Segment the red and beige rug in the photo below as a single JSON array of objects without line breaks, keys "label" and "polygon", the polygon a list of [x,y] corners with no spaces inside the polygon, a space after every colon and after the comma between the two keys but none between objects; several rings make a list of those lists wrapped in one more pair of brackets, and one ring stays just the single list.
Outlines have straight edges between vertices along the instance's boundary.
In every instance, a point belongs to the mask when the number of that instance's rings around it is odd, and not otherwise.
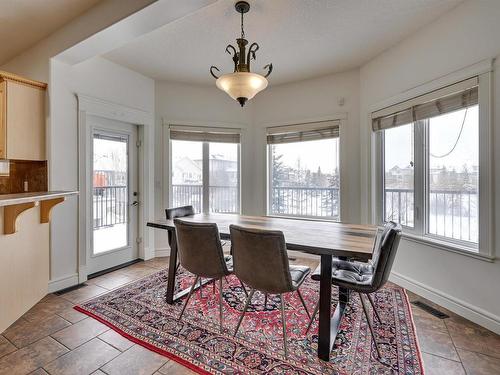
[{"label": "red and beige rug", "polygon": [[[377,360],[375,348],[357,296],[353,296],[344,318],[330,362],[326,363],[317,358],[317,320],[305,335],[308,319],[296,292],[285,297],[289,355],[286,360],[283,352],[282,331],[279,296],[270,296],[265,308],[263,295],[256,292],[237,336],[232,337],[240,313],[244,307],[245,295],[237,279],[230,275],[223,285],[224,317],[224,333],[219,332],[218,290],[213,295],[212,284],[204,285],[202,298],[198,290],[193,296],[181,321],[177,319],[184,300],[168,305],[164,299],[168,271],[161,271],[81,304],[76,309],[102,322],[132,341],[168,357],[201,374],[406,374],[423,374],[423,367],[407,295],[403,289],[389,284],[373,296],[383,323],[379,324],[373,319],[384,360],[384,364]],[[312,311],[318,299],[319,283],[307,279],[301,288],[306,303]],[[177,288],[190,286],[193,279],[187,271],[179,270]]]}]

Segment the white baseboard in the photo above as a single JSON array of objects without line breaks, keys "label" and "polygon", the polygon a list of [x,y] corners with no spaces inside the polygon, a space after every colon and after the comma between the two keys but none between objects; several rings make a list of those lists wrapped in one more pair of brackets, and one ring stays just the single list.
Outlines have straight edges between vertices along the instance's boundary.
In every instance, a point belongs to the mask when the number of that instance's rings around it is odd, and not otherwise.
[{"label": "white baseboard", "polygon": [[291,250],[287,250],[289,257],[302,258],[313,259],[318,261],[319,263],[320,259],[320,256],[312,254],[302,252],[298,251]]},{"label": "white baseboard", "polygon": [[50,280],[48,284],[48,292],[51,293],[67,288],[74,286],[79,284],[79,277],[77,273],[74,274],[65,276]]},{"label": "white baseboard", "polygon": [[170,248],[157,248],[155,251],[155,257],[166,257],[170,255]]},{"label": "white baseboard", "polygon": [[392,272],[389,280],[405,288],[459,315],[500,335],[500,317],[457,298],[410,278],[396,272]]}]

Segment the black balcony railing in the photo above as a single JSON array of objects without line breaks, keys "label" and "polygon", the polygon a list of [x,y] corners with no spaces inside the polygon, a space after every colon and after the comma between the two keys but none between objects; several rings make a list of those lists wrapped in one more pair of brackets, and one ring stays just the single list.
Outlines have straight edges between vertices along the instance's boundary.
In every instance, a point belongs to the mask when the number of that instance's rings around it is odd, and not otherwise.
[{"label": "black balcony railing", "polygon": [[[209,197],[210,211],[220,213],[235,213],[239,212],[239,206],[238,187],[234,186],[209,186]],[[192,205],[197,213],[202,211],[202,201],[203,189],[202,185],[181,185],[177,184],[172,186],[173,204],[174,207],[188,205]]]},{"label": "black balcony railing", "polygon": [[[436,189],[429,192],[429,211],[427,220],[429,233],[465,241],[474,242],[478,242],[478,193],[476,189],[462,190],[452,190]],[[393,220],[408,226],[414,226],[414,192],[410,189],[385,189],[385,210],[386,220]]]},{"label": "black balcony railing", "polygon": [[319,188],[297,187],[273,187],[271,197],[271,213],[278,215],[303,216],[320,217],[329,217],[338,220],[340,217],[340,211],[339,188]]},{"label": "black balcony railing", "polygon": [[126,186],[108,186],[104,187],[93,187],[93,206],[94,228],[95,229],[112,226],[118,224],[122,224],[127,222],[128,214],[128,195]]}]

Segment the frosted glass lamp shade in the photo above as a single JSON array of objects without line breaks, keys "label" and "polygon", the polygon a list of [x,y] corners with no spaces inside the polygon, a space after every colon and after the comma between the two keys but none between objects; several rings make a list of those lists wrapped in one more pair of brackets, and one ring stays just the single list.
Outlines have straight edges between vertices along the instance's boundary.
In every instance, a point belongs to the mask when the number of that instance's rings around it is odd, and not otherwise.
[{"label": "frosted glass lamp shade", "polygon": [[247,72],[234,72],[234,73],[222,75],[217,79],[216,84],[218,88],[226,92],[230,97],[239,102],[242,107],[247,101],[251,99],[259,92],[263,90],[267,87],[268,83],[267,79],[259,74]]}]

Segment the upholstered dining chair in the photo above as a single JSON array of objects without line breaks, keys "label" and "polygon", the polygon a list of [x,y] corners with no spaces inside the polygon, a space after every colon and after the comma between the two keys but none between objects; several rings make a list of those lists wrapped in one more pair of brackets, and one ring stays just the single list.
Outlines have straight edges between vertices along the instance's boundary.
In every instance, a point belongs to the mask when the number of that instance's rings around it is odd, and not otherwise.
[{"label": "upholstered dining chair", "polygon": [[[368,313],[367,307],[362,296],[366,295],[371,305],[375,316],[379,323],[382,323],[374,302],[370,294],[375,292],[382,288],[388,280],[400,241],[402,230],[400,225],[393,222],[389,222],[385,225],[381,234],[377,239],[373,255],[371,261],[365,263],[361,262],[336,259],[333,260],[332,278],[332,284],[358,293],[362,306],[377,352],[379,358],[381,358],[380,351]],[[318,266],[311,276],[312,280],[320,281],[320,266]],[[315,308],[306,332],[309,330],[318,311],[319,305],[319,301]]]},{"label": "upholstered dining chair", "polygon": [[190,205],[186,205],[188,206],[183,206],[165,209],[166,216],[167,220],[176,219],[174,218],[182,217],[191,216],[195,214],[194,206]]},{"label": "upholstered dining chair", "polygon": [[310,316],[306,305],[299,288],[310,272],[310,267],[289,264],[284,234],[280,231],[272,231],[246,228],[235,225],[230,225],[230,232],[233,249],[234,272],[237,277],[251,288],[236,328],[234,334],[236,336],[249,305],[256,290],[268,294],[280,294],[281,313],[283,328],[283,337],[285,357],[288,357],[285,311],[283,294],[296,291],[306,312]]},{"label": "upholstered dining chair", "polygon": [[[171,220],[176,218],[180,218],[195,215],[195,211],[193,205],[185,205],[187,206],[182,206],[170,208],[165,209],[166,216],[167,220]],[[177,259],[176,269],[175,268],[176,274],[180,264]],[[227,243],[225,241],[221,241],[221,245],[224,247]],[[200,288],[202,287],[202,279],[200,276]],[[215,279],[213,284],[213,288],[215,292]],[[202,293],[202,288],[199,292]],[[246,289],[245,292],[246,294]]]},{"label": "upholstered dining chair", "polygon": [[222,279],[232,273],[232,256],[224,256],[217,226],[215,223],[189,223],[177,218],[174,220],[177,236],[178,250],[180,263],[184,269],[194,274],[195,278],[181,312],[179,316],[179,321],[182,317],[197,283],[202,277],[214,279],[219,281],[219,318],[220,330],[222,333],[223,327],[222,286]]}]

